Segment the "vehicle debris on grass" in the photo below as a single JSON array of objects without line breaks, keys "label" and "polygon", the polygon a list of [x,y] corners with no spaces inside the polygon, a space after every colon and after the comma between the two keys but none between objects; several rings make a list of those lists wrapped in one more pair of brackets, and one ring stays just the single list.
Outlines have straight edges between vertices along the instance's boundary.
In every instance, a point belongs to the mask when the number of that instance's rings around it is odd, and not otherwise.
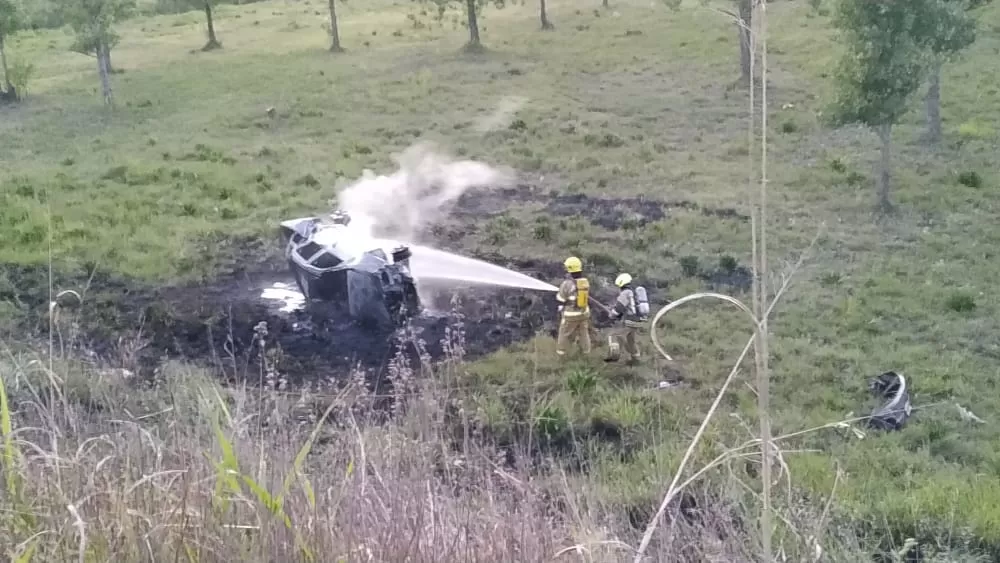
[{"label": "vehicle debris on grass", "polygon": [[884,430],[899,430],[905,425],[912,413],[911,399],[907,380],[903,375],[893,371],[887,371],[872,379],[868,387],[873,393],[888,401],[874,410],[867,424],[873,428]]}]

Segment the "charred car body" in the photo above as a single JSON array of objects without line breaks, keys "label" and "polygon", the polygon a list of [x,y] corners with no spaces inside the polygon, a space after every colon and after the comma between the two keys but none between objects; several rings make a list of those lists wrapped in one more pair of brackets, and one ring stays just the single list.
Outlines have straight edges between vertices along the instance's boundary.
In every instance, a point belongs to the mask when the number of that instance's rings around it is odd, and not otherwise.
[{"label": "charred car body", "polygon": [[317,301],[332,303],[360,324],[383,330],[393,330],[420,312],[421,306],[409,265],[411,252],[408,246],[396,242],[361,236],[349,227],[350,216],[339,211],[328,216],[300,218],[281,222],[282,232],[287,240],[285,252],[292,273],[307,303]]}]

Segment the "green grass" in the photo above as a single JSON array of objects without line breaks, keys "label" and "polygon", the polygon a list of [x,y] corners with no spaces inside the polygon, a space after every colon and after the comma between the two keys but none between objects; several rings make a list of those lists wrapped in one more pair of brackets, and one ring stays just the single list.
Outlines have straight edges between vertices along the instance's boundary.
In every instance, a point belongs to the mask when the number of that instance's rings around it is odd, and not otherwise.
[{"label": "green grass", "polygon": [[[41,264],[47,260],[49,209],[55,262],[62,269],[90,264],[154,282],[197,279],[227,266],[227,255],[211,241],[270,240],[280,219],[323,209],[339,182],[356,179],[364,168],[391,171],[390,155],[420,138],[437,139],[458,154],[516,167],[562,193],[682,200],[748,212],[746,94],[730,88],[739,73],[735,32],[725,18],[690,1],[676,12],[642,2],[616,3],[613,14],[558,1],[549,5],[556,32],[539,33],[534,6],[487,9],[482,24],[486,55],[463,55],[464,29],[432,22],[419,4],[344,4],[340,10],[344,55],[327,54],[322,1],[219,7],[216,22],[224,51],[192,54],[205,41],[198,13],[137,19],[122,27],[123,42],[113,53],[118,108],[111,114],[100,106],[93,60],[66,52],[72,38],[58,31],[21,34],[9,45],[10,53],[37,66],[25,105],[0,110],[0,262]],[[945,140],[934,150],[917,143],[923,122],[918,101],[896,133],[893,196],[901,211],[888,221],[873,222],[875,135],[864,130],[825,128],[822,114],[833,93],[830,71],[839,53],[828,18],[812,15],[808,6],[783,1],[770,6],[769,256],[775,272],[797,257],[825,222],[825,234],[772,320],[774,426],[776,435],[868,413],[867,378],[892,368],[911,376],[917,412],[907,429],[889,436],[824,430],[794,445],[819,452],[787,455],[793,484],[813,497],[824,497],[833,485],[834,459],[847,471],[837,489],[838,509],[864,527],[922,539],[973,536],[1000,550],[1000,433],[990,415],[1000,410],[996,334],[1000,308],[990,291],[999,271],[994,253],[1000,103],[997,29],[984,22],[979,40],[962,59],[945,67],[943,81]],[[656,501],[748,332],[746,320],[720,306],[690,305],[671,320],[667,342],[699,388],[657,392],[652,367],[632,370],[580,363],[569,370],[555,364],[548,339],[497,354],[455,375],[477,390],[461,397],[478,424],[498,439],[520,439],[517,427],[537,419],[554,420],[550,434],[575,436],[602,421],[614,421],[635,451],[628,461],[599,461],[593,484],[611,502]],[[701,289],[699,280],[683,275],[680,257],[693,256],[710,268],[724,255],[749,263],[749,224],[681,209],[635,232],[607,231],[579,219],[538,231],[527,209],[514,205],[507,213],[522,223],[497,222],[460,242],[463,249],[558,260],[577,248],[587,258],[611,256],[638,277],[678,280],[669,297]],[[510,94],[529,99],[516,116],[525,126],[482,134],[472,125]],[[734,417],[720,416],[709,434],[702,458],[750,437]],[[739,382],[724,407],[752,425],[755,401],[749,387]],[[986,425],[963,422],[954,402],[988,420]],[[987,9],[983,22],[1000,19],[1000,6]]]}]

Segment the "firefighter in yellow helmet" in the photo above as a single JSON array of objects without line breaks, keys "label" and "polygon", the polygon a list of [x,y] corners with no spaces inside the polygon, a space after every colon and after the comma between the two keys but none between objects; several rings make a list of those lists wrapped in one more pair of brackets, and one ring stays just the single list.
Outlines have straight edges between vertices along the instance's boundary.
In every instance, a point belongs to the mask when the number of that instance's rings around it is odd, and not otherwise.
[{"label": "firefighter in yellow helmet", "polygon": [[556,298],[559,303],[560,324],[558,332],[556,353],[560,356],[564,356],[570,343],[574,339],[578,340],[581,350],[585,355],[590,353],[591,349],[590,329],[591,315],[589,304],[590,285],[588,279],[583,274],[582,261],[576,257],[568,257],[564,263],[568,276],[559,287]]},{"label": "firefighter in yellow helmet", "polygon": [[629,357],[627,364],[634,365],[639,363],[641,355],[638,345],[638,333],[646,328],[649,312],[649,306],[645,289],[641,286],[634,286],[632,276],[627,273],[622,273],[615,279],[615,285],[621,290],[609,314],[612,320],[622,322],[609,337],[609,349],[607,361],[616,361],[620,359],[622,344]]}]

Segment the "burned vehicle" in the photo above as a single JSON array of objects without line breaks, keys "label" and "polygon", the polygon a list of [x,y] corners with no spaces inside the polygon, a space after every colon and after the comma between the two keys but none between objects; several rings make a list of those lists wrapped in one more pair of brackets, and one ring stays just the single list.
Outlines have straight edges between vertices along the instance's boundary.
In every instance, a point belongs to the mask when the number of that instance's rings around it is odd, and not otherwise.
[{"label": "burned vehicle", "polygon": [[337,211],[327,216],[309,217],[283,221],[281,225],[283,234],[287,240],[285,252],[293,276],[308,305],[312,301],[330,302],[359,324],[382,330],[393,330],[420,313],[421,305],[409,264],[411,252],[408,246],[396,242],[369,237],[361,231],[350,228],[351,217],[343,211]]}]

